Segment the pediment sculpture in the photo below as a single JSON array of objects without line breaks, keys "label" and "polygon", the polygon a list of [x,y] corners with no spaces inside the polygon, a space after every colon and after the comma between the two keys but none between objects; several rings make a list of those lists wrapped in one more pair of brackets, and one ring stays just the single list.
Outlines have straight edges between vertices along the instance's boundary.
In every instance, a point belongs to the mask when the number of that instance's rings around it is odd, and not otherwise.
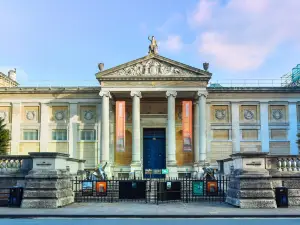
[{"label": "pediment sculpture", "polygon": [[154,59],[150,59],[138,63],[134,65],[129,66],[111,73],[106,76],[113,77],[122,77],[129,76],[127,77],[146,76],[189,76],[194,76],[198,77],[199,75],[190,71],[181,68],[161,61]]}]

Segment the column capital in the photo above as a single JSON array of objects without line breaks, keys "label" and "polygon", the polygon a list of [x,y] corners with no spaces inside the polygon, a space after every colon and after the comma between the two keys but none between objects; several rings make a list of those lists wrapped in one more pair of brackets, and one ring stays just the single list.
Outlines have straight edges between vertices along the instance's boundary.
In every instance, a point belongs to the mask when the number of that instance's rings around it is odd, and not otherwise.
[{"label": "column capital", "polygon": [[104,96],[111,98],[111,95],[109,91],[100,91],[99,94],[99,96],[103,97]]},{"label": "column capital", "polygon": [[142,98],[142,96],[141,91],[131,91],[130,93],[131,97],[138,96],[136,97]]},{"label": "column capital", "polygon": [[208,95],[209,94],[205,91],[198,91],[197,94],[199,97],[204,96],[206,99]]},{"label": "column capital", "polygon": [[167,91],[166,93],[166,97],[170,97],[171,96],[175,98],[176,98],[177,94],[177,92],[175,91]]}]

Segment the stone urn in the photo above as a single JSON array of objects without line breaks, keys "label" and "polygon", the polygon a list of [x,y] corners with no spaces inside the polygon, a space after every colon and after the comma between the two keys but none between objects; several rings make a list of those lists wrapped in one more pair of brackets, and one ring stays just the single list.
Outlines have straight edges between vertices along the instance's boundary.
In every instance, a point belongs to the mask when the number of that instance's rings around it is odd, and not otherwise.
[{"label": "stone urn", "polygon": [[99,71],[103,71],[104,67],[104,63],[99,63],[98,65]]},{"label": "stone urn", "polygon": [[204,64],[203,62],[203,67],[205,71],[208,71],[209,65],[209,63],[205,62]]}]

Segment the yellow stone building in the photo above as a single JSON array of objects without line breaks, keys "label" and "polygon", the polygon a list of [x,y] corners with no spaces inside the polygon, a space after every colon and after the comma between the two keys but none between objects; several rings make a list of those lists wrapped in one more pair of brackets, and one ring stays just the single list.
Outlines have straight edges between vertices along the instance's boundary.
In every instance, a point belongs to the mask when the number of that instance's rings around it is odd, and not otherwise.
[{"label": "yellow stone building", "polygon": [[[130,172],[134,172],[139,176],[145,176],[145,169],[168,169],[168,176],[174,177],[199,171],[205,162],[216,165],[216,160],[226,158],[231,154],[237,152],[267,152],[278,155],[283,154],[298,155],[297,135],[300,125],[300,88],[282,87],[208,87],[208,83],[212,76],[210,72],[183,64],[150,52],[147,56],[105,70],[103,64],[99,64],[99,71],[96,75],[100,85],[96,87],[46,87],[32,88],[18,87],[14,71],[8,76],[0,73],[0,116],[4,118],[11,133],[10,155],[25,155],[29,152],[58,152],[67,153],[72,157],[86,160],[85,168],[92,169],[100,163],[108,163],[107,170],[109,176],[120,177],[128,177]],[[184,150],[182,119],[182,101],[192,101],[192,137],[191,150]],[[125,101],[125,151],[117,151],[116,146],[116,105],[117,101]]]}]

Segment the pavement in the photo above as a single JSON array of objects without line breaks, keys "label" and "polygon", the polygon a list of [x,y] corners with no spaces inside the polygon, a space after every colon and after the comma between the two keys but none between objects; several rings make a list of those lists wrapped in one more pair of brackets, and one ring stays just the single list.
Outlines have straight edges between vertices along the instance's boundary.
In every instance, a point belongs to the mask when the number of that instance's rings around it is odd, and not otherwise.
[{"label": "pavement", "polygon": [[154,204],[139,203],[123,202],[117,203],[76,203],[62,208],[54,209],[30,209],[16,208],[0,207],[0,218],[36,218],[40,217],[81,218],[252,218],[272,218],[276,217],[281,218],[300,218],[300,207],[269,209],[242,209],[234,207],[225,203],[214,202],[184,203],[180,202],[176,203],[168,203],[156,205]]},{"label": "pavement", "polygon": [[267,219],[253,219],[243,218],[235,219],[237,218],[226,219],[209,219],[205,218],[189,219],[182,219],[174,218],[170,219],[162,218],[144,218],[138,219],[134,218],[128,219],[129,218],[105,219],[101,218],[95,219],[79,218],[75,219],[63,218],[38,218],[36,219],[0,219],[0,224],[19,225],[76,225],[80,225],[84,224],[95,225],[103,224],[108,225],[141,225],[139,224],[148,225],[197,225],[201,224],[218,225],[241,225],[239,224],[248,225],[256,225],[260,224],[267,225],[281,225],[285,223],[289,225],[299,225],[300,219],[295,219],[287,218],[281,219],[277,218]]}]

